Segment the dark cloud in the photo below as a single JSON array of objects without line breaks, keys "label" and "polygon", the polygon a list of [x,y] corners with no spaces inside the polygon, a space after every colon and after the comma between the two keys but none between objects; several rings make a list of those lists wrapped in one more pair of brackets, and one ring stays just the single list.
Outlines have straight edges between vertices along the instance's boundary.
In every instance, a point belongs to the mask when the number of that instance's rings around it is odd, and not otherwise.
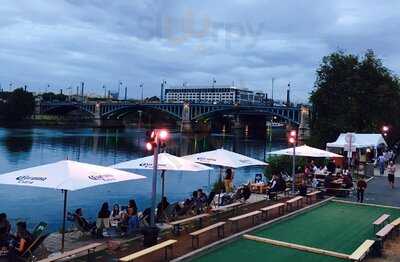
[{"label": "dark cloud", "polygon": [[305,100],[312,88],[315,78],[315,70],[324,55],[339,49],[360,54],[371,47],[396,74],[399,70],[397,48],[400,42],[397,36],[400,22],[397,14],[400,2],[392,0],[377,3],[371,0],[345,1],[266,1],[244,0],[218,1],[170,1],[152,0],[132,1],[78,0],[53,1],[49,0],[27,1],[2,1],[0,8],[0,60],[2,64],[0,72],[0,81],[5,89],[11,81],[14,86],[28,84],[31,89],[42,92],[49,83],[54,90],[75,86],[84,80],[90,92],[101,94],[103,85],[116,89],[120,80],[127,86],[131,97],[137,97],[140,83],[145,85],[145,96],[159,94],[160,82],[165,78],[170,85],[186,83],[193,84],[210,83],[214,77],[219,84],[234,82],[255,90],[270,90],[272,76],[276,79],[275,96],[283,97],[289,80],[296,100]]}]

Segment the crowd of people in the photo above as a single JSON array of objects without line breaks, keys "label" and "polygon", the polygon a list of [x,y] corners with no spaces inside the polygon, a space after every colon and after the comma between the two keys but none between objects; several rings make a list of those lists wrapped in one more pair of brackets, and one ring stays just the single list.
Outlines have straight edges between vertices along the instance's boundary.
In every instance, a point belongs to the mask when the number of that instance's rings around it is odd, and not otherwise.
[{"label": "crowd of people", "polygon": [[6,213],[1,213],[0,216],[0,262],[11,261],[16,261],[17,257],[21,257],[24,253],[30,246],[33,243],[34,239],[33,235],[27,230],[27,225],[25,221],[20,221],[16,223],[16,228],[15,232],[13,232],[11,224],[8,220]]}]

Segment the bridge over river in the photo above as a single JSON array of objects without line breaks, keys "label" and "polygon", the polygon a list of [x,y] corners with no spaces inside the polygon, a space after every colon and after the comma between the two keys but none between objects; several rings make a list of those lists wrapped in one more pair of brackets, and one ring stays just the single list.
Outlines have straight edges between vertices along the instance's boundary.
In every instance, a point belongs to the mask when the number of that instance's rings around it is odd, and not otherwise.
[{"label": "bridge over river", "polygon": [[233,127],[240,127],[240,115],[256,115],[276,117],[279,121],[284,122],[290,125],[298,126],[300,131],[308,132],[309,111],[309,107],[303,105],[295,106],[275,106],[248,104],[241,105],[235,104],[207,104],[185,103],[154,103],[146,102],[142,103],[128,102],[120,102],[111,101],[109,102],[42,102],[37,105],[36,113],[40,115],[55,115],[62,116],[74,110],[79,110],[87,117],[93,120],[97,127],[103,126],[106,121],[113,120],[121,120],[127,115],[134,112],[143,111],[147,111],[158,112],[162,114],[166,114],[176,120],[180,124],[182,131],[190,131],[194,122],[196,122],[207,119],[212,119],[219,115],[233,115]]}]

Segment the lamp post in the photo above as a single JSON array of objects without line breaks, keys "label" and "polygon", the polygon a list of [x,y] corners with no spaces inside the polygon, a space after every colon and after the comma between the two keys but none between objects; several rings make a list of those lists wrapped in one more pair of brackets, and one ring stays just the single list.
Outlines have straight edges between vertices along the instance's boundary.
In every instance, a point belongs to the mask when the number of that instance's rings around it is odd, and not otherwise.
[{"label": "lamp post", "polygon": [[160,146],[160,144],[164,142],[167,139],[168,135],[168,131],[164,129],[156,129],[151,132],[150,139],[151,140],[147,142],[146,147],[149,151],[153,150],[153,171],[152,184],[151,207],[151,213],[150,217],[151,219],[150,221],[151,227],[155,227],[155,219],[156,197],[157,184],[158,162],[158,157]]},{"label": "lamp post", "polygon": [[382,132],[385,137],[387,136],[390,128],[388,127],[390,126],[384,125],[382,128]]},{"label": "lamp post", "polygon": [[296,149],[297,135],[297,131],[295,130],[291,130],[289,134],[289,143],[293,145],[292,165],[292,193],[294,196],[295,190],[295,171],[296,159],[295,161],[296,155]]}]

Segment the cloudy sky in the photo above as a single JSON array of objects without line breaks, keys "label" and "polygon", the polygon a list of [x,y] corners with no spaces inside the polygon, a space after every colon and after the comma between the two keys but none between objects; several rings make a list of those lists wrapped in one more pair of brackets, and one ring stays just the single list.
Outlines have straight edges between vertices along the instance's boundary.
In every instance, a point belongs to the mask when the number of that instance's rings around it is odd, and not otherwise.
[{"label": "cloudy sky", "polygon": [[377,1],[362,0],[308,1],[292,1],[288,0],[272,1],[238,0],[221,1],[127,0],[3,0],[0,6],[0,81],[4,89],[24,85],[34,91],[46,91],[48,84],[53,91],[61,89],[68,93],[84,80],[88,92],[103,94],[103,84],[108,89],[116,90],[120,81],[128,88],[128,96],[134,98],[139,96],[139,84],[144,83],[144,96],[159,95],[161,82],[164,78],[169,85],[196,84],[211,84],[213,77],[219,85],[233,83],[255,90],[271,91],[271,79],[275,77],[275,98],[283,98],[287,83],[291,82],[294,99],[298,101],[306,101],[315,79],[315,71],[324,55],[339,49],[360,54],[371,47],[395,73],[399,73],[399,55],[400,1],[395,0]]}]

